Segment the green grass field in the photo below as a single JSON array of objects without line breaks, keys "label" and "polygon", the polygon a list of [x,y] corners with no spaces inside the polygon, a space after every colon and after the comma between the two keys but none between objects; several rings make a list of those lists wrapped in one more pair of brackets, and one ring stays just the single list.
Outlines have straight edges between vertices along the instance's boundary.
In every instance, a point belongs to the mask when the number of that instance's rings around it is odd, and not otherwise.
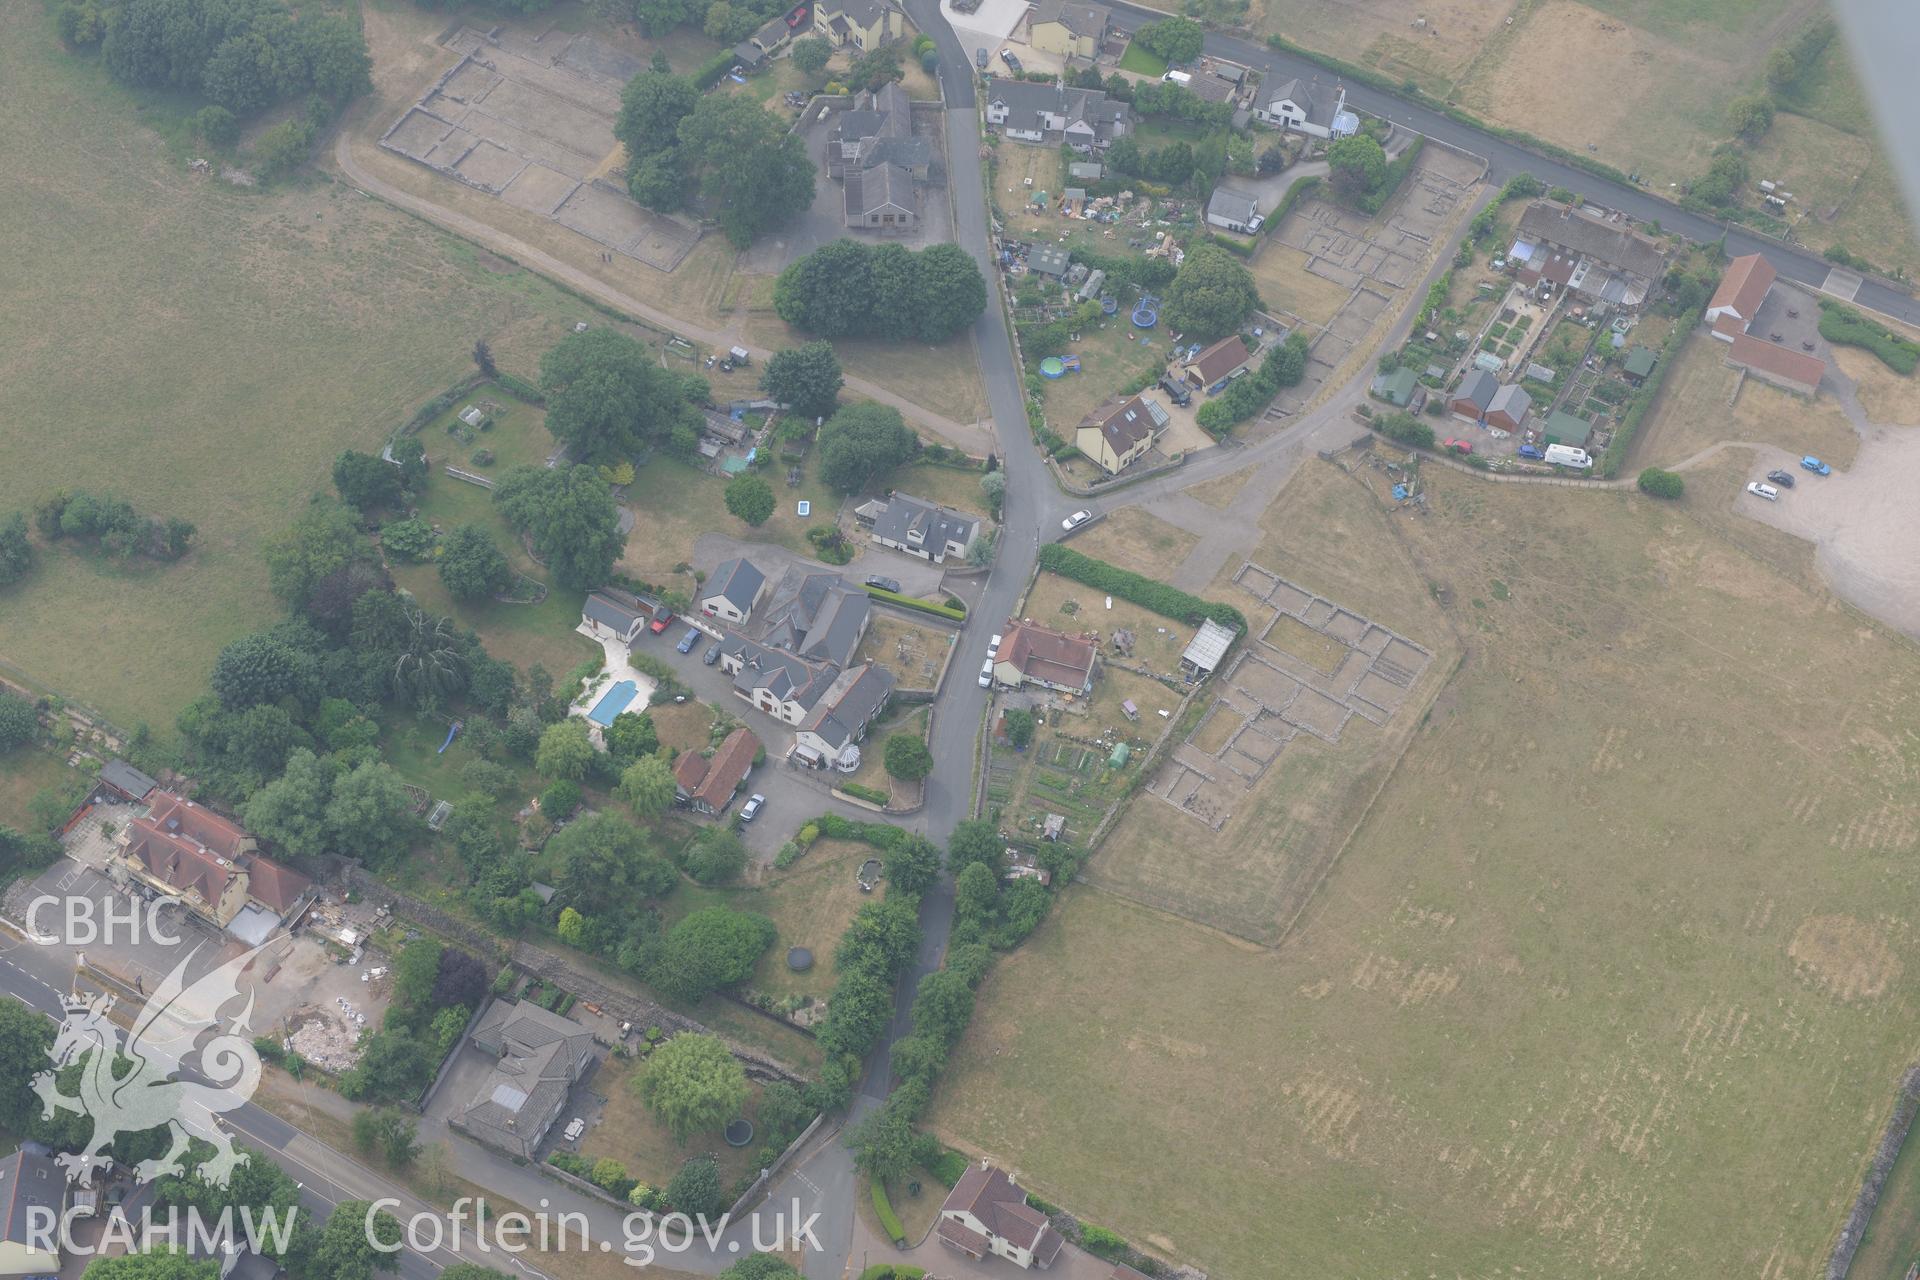
[{"label": "green grass field", "polygon": [[[1692,478],[1681,505],[1428,476],[1431,515],[1393,520],[1391,541],[1409,551],[1399,575],[1359,583],[1352,604],[1399,626],[1388,592],[1411,590],[1401,613],[1439,601],[1468,654],[1284,947],[1263,950],[1095,888],[1077,887],[1029,945],[996,968],[937,1099],[933,1123],[945,1139],[1016,1162],[1037,1194],[1226,1280],[1272,1275],[1276,1256],[1298,1275],[1808,1276],[1819,1272],[1912,1054],[1920,998],[1903,976],[1920,958],[1916,923],[1920,654],[1813,586],[1806,551],[1780,570],[1718,529],[1738,489],[1737,470]],[[1345,576],[1339,538],[1290,550]]]},{"label": "green grass field", "polygon": [[1167,63],[1157,55],[1136,43],[1130,40],[1119,63],[1119,70],[1150,77],[1160,77],[1168,70]]},{"label": "green grass field", "polygon": [[23,508],[59,485],[113,490],[147,513],[184,516],[200,526],[198,546],[182,563],[117,565],[57,546],[0,610],[0,660],[128,725],[144,721],[166,734],[178,709],[199,692],[220,646],[277,616],[259,549],[314,492],[328,489],[331,459],[344,447],[374,448],[416,407],[466,371],[472,341],[485,335],[504,365],[527,371],[562,331],[556,316],[580,309],[542,280],[325,180],[266,193],[191,175],[171,145],[183,103],[120,91],[93,62],[60,51],[48,9],[19,4],[0,11],[0,77],[11,89],[0,138],[15,174],[0,193],[0,224],[11,229],[0,325],[0,383],[9,391],[0,414],[0,513]]}]

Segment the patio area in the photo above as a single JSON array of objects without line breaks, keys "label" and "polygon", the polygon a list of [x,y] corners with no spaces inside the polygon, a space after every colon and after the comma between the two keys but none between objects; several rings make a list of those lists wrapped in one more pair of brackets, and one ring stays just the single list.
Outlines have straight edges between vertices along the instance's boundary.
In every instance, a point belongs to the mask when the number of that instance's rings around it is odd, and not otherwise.
[{"label": "patio area", "polygon": [[605,668],[584,685],[582,694],[576,696],[570,704],[568,714],[587,720],[590,739],[603,750],[602,731],[611,725],[616,716],[625,712],[640,713],[648,708],[657,689],[657,682],[651,677],[636,670],[629,664],[627,647],[622,641],[596,636],[583,624],[575,628],[576,632],[600,644],[605,656]]}]

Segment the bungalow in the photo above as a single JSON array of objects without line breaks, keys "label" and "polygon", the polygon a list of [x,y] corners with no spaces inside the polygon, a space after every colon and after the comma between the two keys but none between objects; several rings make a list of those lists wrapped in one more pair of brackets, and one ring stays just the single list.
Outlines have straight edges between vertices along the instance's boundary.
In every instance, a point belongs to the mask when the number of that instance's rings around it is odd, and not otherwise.
[{"label": "bungalow", "polygon": [[1731,343],[1736,335],[1747,331],[1777,278],[1775,270],[1763,255],[1755,253],[1732,259],[1709,303],[1704,317],[1716,339]]},{"label": "bungalow", "polygon": [[849,109],[835,115],[827,152],[829,176],[843,180],[843,221],[848,228],[906,232],[919,224],[917,184],[925,182],[930,174],[931,146],[927,138],[914,136],[910,101],[899,84],[890,83],[875,91],[860,91]]},{"label": "bungalow", "polygon": [[981,518],[896,492],[884,504],[866,507],[872,517],[872,538],[876,543],[940,564],[949,556],[964,558],[980,536]]},{"label": "bungalow", "polygon": [[1091,60],[1097,57],[1107,35],[1111,14],[1105,6],[1076,0],[1037,0],[1031,19],[1029,42],[1034,49],[1063,58],[1076,57]]},{"label": "bungalow", "polygon": [[744,623],[749,618],[766,582],[764,575],[752,562],[743,558],[732,558],[721,563],[704,585],[704,593],[698,604],[705,615],[736,624]]},{"label": "bungalow", "polygon": [[117,879],[136,882],[180,903],[194,915],[246,941],[260,942],[304,905],[313,885],[308,878],[257,853],[257,841],[235,822],[171,791],[151,791],[145,812],[129,821],[119,835],[108,865]]},{"label": "bungalow", "polygon": [[1256,108],[1253,115],[1264,122],[1320,139],[1334,139],[1352,136],[1358,129],[1358,116],[1345,109],[1345,88],[1337,84],[1331,89],[1324,89],[1315,82],[1305,85],[1296,77],[1282,83],[1263,95],[1264,105]]},{"label": "bungalow", "polygon": [[1524,423],[1531,408],[1531,398],[1528,392],[1518,384],[1508,384],[1502,386],[1495,392],[1486,409],[1485,417],[1488,425],[1510,431],[1518,431]]},{"label": "bungalow", "polygon": [[1060,1253],[1064,1241],[1052,1227],[1046,1215],[1028,1204],[1025,1195],[1010,1176],[984,1162],[968,1168],[943,1203],[936,1233],[943,1244],[977,1262],[991,1253],[1024,1269],[1050,1267]]},{"label": "bungalow", "polygon": [[1133,116],[1129,105],[1110,98],[1104,91],[1025,81],[995,79],[987,90],[985,109],[986,122],[1001,129],[1006,136],[1022,141],[1050,145],[1066,145],[1079,152],[1105,148],[1116,138],[1126,134]]},{"label": "bungalow", "polygon": [[1182,379],[1197,390],[1216,389],[1232,378],[1239,376],[1247,370],[1252,358],[1244,342],[1238,334],[1233,334],[1207,347],[1185,362],[1182,368]]},{"label": "bungalow", "polygon": [[1726,363],[1762,381],[1802,396],[1814,397],[1827,365],[1819,358],[1741,332],[1732,337]]},{"label": "bungalow", "polygon": [[837,48],[850,46],[861,51],[870,51],[904,34],[904,18],[900,10],[888,0],[819,0],[815,9],[815,31]]},{"label": "bungalow", "polygon": [[496,1000],[475,1026],[468,1044],[496,1063],[473,1097],[450,1120],[451,1125],[483,1144],[521,1160],[532,1158],[567,1102],[570,1092],[592,1062],[592,1035],[585,1026],[529,1002]]},{"label": "bungalow", "polygon": [[1098,651],[1092,639],[1066,633],[1023,620],[1010,621],[994,663],[993,676],[995,683],[1010,688],[1029,684],[1056,691],[1079,695],[1091,693]]},{"label": "bungalow", "polygon": [[675,761],[676,800],[698,813],[714,816],[726,810],[739,787],[745,780],[761,750],[761,744],[748,728],[740,727],[729,734],[710,758],[695,751],[683,752]]},{"label": "bungalow", "polygon": [[4,1218],[0,1218],[0,1277],[52,1276],[63,1270],[59,1250],[60,1231],[55,1228],[68,1207],[68,1180],[65,1172],[43,1148],[30,1150],[23,1146],[0,1160],[0,1204],[5,1204]]},{"label": "bungalow", "polygon": [[917,190],[910,170],[895,163],[882,163],[846,174],[843,184],[843,224],[849,229],[906,234],[917,228],[919,218]]},{"label": "bungalow", "polygon": [[1254,197],[1220,187],[1215,190],[1207,206],[1206,219],[1210,225],[1240,234],[1253,234],[1258,232],[1262,224],[1262,216]]},{"label": "bungalow", "polygon": [[1140,394],[1129,397],[1115,397],[1092,411],[1077,426],[1073,440],[1077,448],[1110,475],[1116,474],[1151,450],[1159,436],[1169,425],[1170,415],[1158,401]]},{"label": "bungalow", "polygon": [[1449,411],[1457,418],[1476,423],[1481,422],[1500,386],[1491,374],[1481,369],[1475,369],[1467,374],[1453,393],[1448,403]]},{"label": "bungalow", "polygon": [[616,639],[630,646],[644,630],[659,635],[672,622],[673,613],[655,598],[605,586],[589,594],[583,604],[582,629],[597,639]]}]

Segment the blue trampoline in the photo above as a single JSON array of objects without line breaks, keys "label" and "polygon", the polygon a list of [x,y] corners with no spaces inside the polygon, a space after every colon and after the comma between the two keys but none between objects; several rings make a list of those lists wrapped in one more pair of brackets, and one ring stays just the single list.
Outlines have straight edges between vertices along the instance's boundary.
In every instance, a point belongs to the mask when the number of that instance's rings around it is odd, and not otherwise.
[{"label": "blue trampoline", "polygon": [[1143,294],[1132,312],[1131,318],[1133,326],[1143,329],[1151,329],[1157,325],[1157,300],[1150,295]]},{"label": "blue trampoline", "polygon": [[588,718],[594,723],[604,728],[610,726],[615,718],[629,706],[638,694],[638,687],[634,681],[622,680],[613,685],[596,703],[588,714]]}]

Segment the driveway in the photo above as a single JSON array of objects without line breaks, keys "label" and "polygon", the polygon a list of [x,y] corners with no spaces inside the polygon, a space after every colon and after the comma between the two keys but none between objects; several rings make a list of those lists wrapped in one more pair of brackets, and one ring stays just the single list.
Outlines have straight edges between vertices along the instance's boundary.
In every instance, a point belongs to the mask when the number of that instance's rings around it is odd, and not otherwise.
[{"label": "driveway", "polygon": [[775,274],[795,260],[848,234],[844,224],[842,185],[829,177],[826,152],[832,121],[831,103],[819,99],[809,105],[795,129],[816,169],[814,198],[809,208],[778,229],[777,233],[759,240],[740,257],[739,270],[758,274]]},{"label": "driveway", "polygon": [[862,530],[849,535],[860,549],[846,566],[832,566],[807,555],[773,544],[745,541],[721,533],[700,533],[694,544],[695,565],[709,572],[724,560],[738,556],[751,560],[771,581],[777,580],[788,567],[817,572],[835,572],[857,583],[874,574],[899,580],[906,595],[931,597],[941,588],[945,567],[873,544]]}]

